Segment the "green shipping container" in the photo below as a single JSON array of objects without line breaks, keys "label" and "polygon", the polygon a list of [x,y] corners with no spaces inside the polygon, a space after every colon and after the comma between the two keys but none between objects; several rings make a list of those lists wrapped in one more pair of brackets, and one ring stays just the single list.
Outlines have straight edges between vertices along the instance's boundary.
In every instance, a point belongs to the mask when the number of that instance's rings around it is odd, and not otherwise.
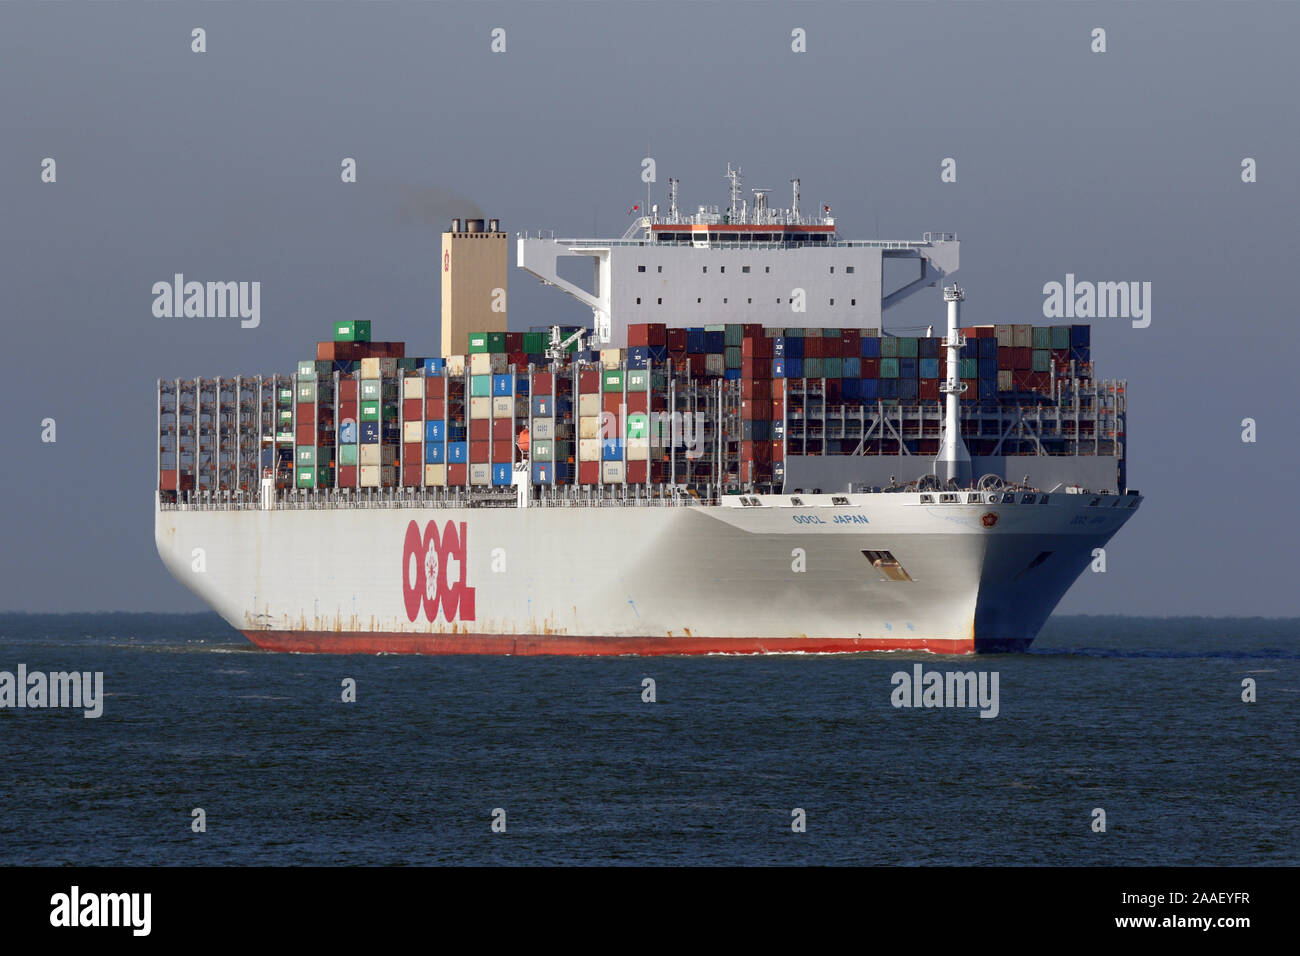
[{"label": "green shipping container", "polygon": [[344,444],[339,447],[339,465],[352,466],[357,464],[358,458],[357,444]]},{"label": "green shipping container", "polygon": [[471,332],[468,336],[468,354],[483,354],[489,352],[487,333],[481,332]]},{"label": "green shipping container", "polygon": [[314,488],[316,485],[316,478],[317,476],[315,467],[298,467],[296,470],[296,486],[300,488]]},{"label": "green shipping container", "polygon": [[422,360],[414,357],[408,358],[399,358],[397,361],[397,368],[402,371],[419,371],[422,367]]},{"label": "green shipping container", "polygon": [[978,359],[974,358],[960,358],[959,377],[962,379],[978,379]]},{"label": "green shipping container", "polygon": [[820,331],[823,338],[837,338],[841,336],[842,330],[838,328],[824,328]]},{"label": "green shipping container", "polygon": [[825,378],[842,378],[842,371],[843,361],[841,357],[824,357],[822,360],[822,373]]},{"label": "green shipping container", "polygon": [[817,357],[811,358],[805,357],[803,361],[803,377],[811,379],[814,378],[820,378],[824,375],[823,368],[823,360]]},{"label": "green shipping container", "polygon": [[897,358],[899,355],[899,340],[895,335],[881,338],[880,345],[880,353],[882,358]]},{"label": "green shipping container", "polygon": [[743,325],[729,323],[724,326],[724,344],[728,347],[734,346],[738,348],[743,344]]},{"label": "green shipping container", "polygon": [[1049,349],[1053,346],[1051,344],[1052,332],[1051,327],[1041,327],[1035,326],[1032,330],[1032,348],[1037,349]]},{"label": "green shipping container", "polygon": [[649,433],[649,418],[647,414],[638,412],[629,414],[627,418],[627,438],[632,439],[648,438]]},{"label": "green shipping container", "polygon": [[471,387],[471,397],[492,397],[492,377],[489,373],[483,375],[472,375],[470,383]]},{"label": "green shipping container", "polygon": [[487,341],[487,351],[491,353],[503,353],[506,351],[505,344],[505,332],[490,332],[486,333]]},{"label": "green shipping container", "polygon": [[532,442],[530,449],[530,456],[533,460],[548,462],[553,460],[554,447],[552,440],[536,440]]},{"label": "green shipping container", "polygon": [[1051,369],[1050,365],[1051,357],[1050,350],[1044,349],[1035,349],[1032,353],[1032,371],[1037,372],[1049,372]]},{"label": "green shipping container", "polygon": [[316,373],[318,378],[331,378],[333,371],[333,362],[318,360],[315,364]]},{"label": "green shipping container", "polygon": [[369,342],[371,338],[371,320],[358,320],[356,321],[340,321],[334,323],[334,341],[341,342]]},{"label": "green shipping container", "polygon": [[803,328],[786,328],[784,331],[784,337],[801,338],[805,337]]},{"label": "green shipping container", "polygon": [[360,420],[363,422],[376,422],[380,421],[380,403],[377,401],[364,401],[360,403]]},{"label": "green shipping container", "polygon": [[898,345],[898,357],[905,357],[914,358],[918,357],[918,339],[915,337],[902,337],[897,339]]},{"label": "green shipping container", "polygon": [[370,400],[377,401],[382,397],[381,379],[363,379],[360,383],[360,399],[364,401]]},{"label": "green shipping container", "polygon": [[277,432],[276,439],[277,443],[285,443],[292,444],[295,438],[294,434],[290,430],[285,432]]},{"label": "green shipping container", "polygon": [[895,379],[899,377],[899,363],[897,357],[890,357],[880,359],[880,378],[893,378]]},{"label": "green shipping container", "polygon": [[540,354],[544,352],[548,344],[549,337],[546,333],[536,332],[523,333],[522,339],[523,351],[527,354]]},{"label": "green shipping container", "polygon": [[317,374],[316,364],[315,360],[305,360],[299,362],[297,366],[297,374],[299,381],[309,380],[314,381]]},{"label": "green shipping container", "polygon": [[1053,326],[1051,329],[1051,343],[1050,348],[1056,350],[1070,349],[1070,326]]},{"label": "green shipping container", "polygon": [[726,328],[725,324],[715,324],[713,325],[706,325],[702,328],[706,333],[713,332],[723,332],[725,337]]},{"label": "green shipping container", "polygon": [[627,391],[632,392],[643,392],[648,390],[649,380],[649,372],[644,369],[627,370]]},{"label": "green shipping container", "polygon": [[733,346],[729,345],[725,347],[724,356],[724,367],[728,369],[738,369],[742,368],[742,349],[738,346]]},{"label": "green shipping container", "polygon": [[622,392],[624,376],[622,370],[607,370],[603,372],[602,381],[602,390],[605,392]]},{"label": "green shipping container", "polygon": [[283,424],[288,425],[292,425],[294,417],[294,413],[292,409],[286,408],[279,409],[279,421]]},{"label": "green shipping container", "polygon": [[294,398],[294,392],[292,388],[285,387],[278,390],[278,399],[280,404],[287,405],[292,405]]},{"label": "green shipping container", "polygon": [[296,453],[296,464],[299,466],[309,466],[314,467],[316,463],[316,448],[312,445],[298,445]]},{"label": "green shipping container", "polygon": [[304,403],[315,402],[317,394],[316,383],[314,378],[310,381],[298,381],[296,388],[296,400],[300,403]]}]

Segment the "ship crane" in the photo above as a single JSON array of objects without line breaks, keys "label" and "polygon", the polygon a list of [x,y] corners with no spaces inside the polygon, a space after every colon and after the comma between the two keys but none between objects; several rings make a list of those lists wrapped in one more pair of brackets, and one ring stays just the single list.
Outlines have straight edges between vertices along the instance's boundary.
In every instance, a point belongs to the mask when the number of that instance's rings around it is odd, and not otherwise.
[{"label": "ship crane", "polygon": [[582,340],[588,330],[580,329],[561,341],[560,337],[561,331],[560,326],[551,326],[551,335],[550,344],[546,351],[547,358],[554,360],[562,360],[568,347],[576,342],[580,351],[582,347]]}]

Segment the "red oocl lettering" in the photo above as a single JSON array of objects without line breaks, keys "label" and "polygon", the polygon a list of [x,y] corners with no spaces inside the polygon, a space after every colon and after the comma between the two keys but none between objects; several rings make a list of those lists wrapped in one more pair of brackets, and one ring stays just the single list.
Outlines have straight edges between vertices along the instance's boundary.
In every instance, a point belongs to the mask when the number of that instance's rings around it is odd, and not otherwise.
[{"label": "red oocl lettering", "polygon": [[[402,560],[403,599],[408,619],[414,623],[422,609],[427,620],[435,622],[440,609],[446,620],[474,620],[476,611],[475,590],[467,584],[467,525],[462,521],[458,529],[452,521],[446,522],[440,535],[435,522],[428,522],[422,535],[418,523],[413,520],[407,526],[404,542]],[[447,581],[447,567],[453,558],[459,566],[459,579],[453,583]]]}]

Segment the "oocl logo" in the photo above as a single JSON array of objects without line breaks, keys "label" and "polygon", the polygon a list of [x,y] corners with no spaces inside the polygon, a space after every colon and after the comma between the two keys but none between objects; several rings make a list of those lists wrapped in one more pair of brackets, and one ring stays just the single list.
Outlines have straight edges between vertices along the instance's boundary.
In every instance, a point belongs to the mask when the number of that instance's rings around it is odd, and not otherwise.
[{"label": "oocl logo", "polygon": [[[411,520],[406,530],[402,562],[403,592],[406,612],[410,621],[415,622],[422,608],[428,622],[435,621],[440,611],[447,620],[475,620],[475,589],[467,585],[467,536],[466,523],[461,522],[459,528],[451,521],[446,522],[440,534],[435,522],[428,522],[422,534],[416,521]],[[449,565],[454,560],[458,565],[458,580],[449,584]]]}]

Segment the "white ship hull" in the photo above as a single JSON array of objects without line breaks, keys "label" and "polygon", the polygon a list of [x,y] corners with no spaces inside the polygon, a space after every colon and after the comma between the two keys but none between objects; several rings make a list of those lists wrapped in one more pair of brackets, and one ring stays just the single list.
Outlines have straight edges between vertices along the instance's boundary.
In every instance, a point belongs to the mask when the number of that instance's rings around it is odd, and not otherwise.
[{"label": "white ship hull", "polygon": [[[1006,495],[959,503],[924,503],[916,493],[804,495],[796,507],[788,496],[729,498],[720,506],[377,507],[333,506],[307,509],[239,510],[187,506],[157,509],[157,549],[170,572],[258,646],[281,650],[352,653],[654,654],[798,652],[818,653],[921,648],[948,654],[1027,648],[1065,592],[1136,509],[1137,496],[1094,495]],[[899,566],[876,567],[864,552],[888,552]]]}]

